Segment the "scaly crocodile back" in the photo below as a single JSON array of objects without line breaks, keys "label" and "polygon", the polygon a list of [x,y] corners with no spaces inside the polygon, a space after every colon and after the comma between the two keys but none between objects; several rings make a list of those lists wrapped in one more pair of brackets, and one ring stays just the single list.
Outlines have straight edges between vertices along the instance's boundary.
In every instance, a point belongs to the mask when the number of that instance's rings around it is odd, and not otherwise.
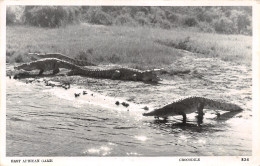
[{"label": "scaly crocodile back", "polygon": [[81,75],[98,78],[102,78],[117,79],[124,80],[143,81],[147,81],[158,82],[159,80],[159,79],[156,74],[152,71],[143,71],[135,69],[129,68],[117,68],[113,69],[95,70],[87,68],[79,68],[81,69],[72,71],[70,75]]},{"label": "scaly crocodile back", "polygon": [[201,99],[204,100],[205,106],[204,108],[209,109],[221,110],[226,111],[241,111],[242,109],[241,107],[235,104],[229,103],[225,101],[221,100],[216,100],[205,98]]},{"label": "scaly crocodile back", "polygon": [[37,69],[46,71],[51,70],[53,70],[57,68],[65,68],[71,70],[77,70],[81,68],[82,67],[73,64],[66,61],[55,58],[44,58],[39,60],[27,63],[22,64],[14,68],[19,70],[21,69],[26,70],[28,71]]},{"label": "scaly crocodile back", "polygon": [[53,53],[43,54],[33,53],[29,53],[29,55],[35,55],[40,58],[55,58],[66,61],[79,66],[96,66],[96,65],[87,61],[83,61],[70,58],[62,54],[58,53]]},{"label": "scaly crocodile back", "polygon": [[210,109],[228,111],[241,111],[242,109],[241,107],[235,104],[224,102],[226,101],[216,100],[210,99],[202,97],[192,96],[193,97],[188,97],[176,100],[172,103],[164,106],[162,107],[143,114],[145,116],[152,116],[165,117],[169,116],[180,115],[183,113],[191,113],[197,111],[197,108],[199,104],[204,106],[205,109]]}]

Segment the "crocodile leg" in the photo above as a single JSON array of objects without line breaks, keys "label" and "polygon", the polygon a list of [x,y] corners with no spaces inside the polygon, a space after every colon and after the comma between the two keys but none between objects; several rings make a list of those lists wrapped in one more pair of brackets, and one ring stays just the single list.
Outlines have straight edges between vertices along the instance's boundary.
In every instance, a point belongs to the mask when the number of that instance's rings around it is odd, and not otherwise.
[{"label": "crocodile leg", "polygon": [[53,75],[54,75],[60,72],[59,68],[57,68],[53,70]]},{"label": "crocodile leg", "polygon": [[114,80],[119,79],[121,74],[119,70],[116,70],[112,75],[111,79]]},{"label": "crocodile leg", "polygon": [[54,75],[60,72],[59,68],[59,64],[61,63],[54,63],[53,70],[53,75]]},{"label": "crocodile leg", "polygon": [[165,122],[168,118],[169,117],[164,117],[163,119]]},{"label": "crocodile leg", "polygon": [[186,113],[182,112],[183,113],[179,113],[183,116],[183,124],[187,124],[186,123],[187,118]]},{"label": "crocodile leg", "polygon": [[199,127],[203,122],[203,118],[204,112],[203,114],[204,104],[203,103],[199,103],[197,108],[198,114],[197,119],[198,121],[197,122]]},{"label": "crocodile leg", "polygon": [[133,81],[137,81],[137,75],[135,74],[134,73],[132,77]]},{"label": "crocodile leg", "polygon": [[218,111],[214,110],[212,110],[216,113],[214,114],[217,115],[217,119],[221,118],[220,117],[220,113]]},{"label": "crocodile leg", "polygon": [[221,118],[220,117],[220,113],[218,112],[215,114],[217,115],[217,119]]},{"label": "crocodile leg", "polygon": [[39,76],[43,74],[44,70],[42,69],[40,69],[40,71],[38,75],[39,75]]}]

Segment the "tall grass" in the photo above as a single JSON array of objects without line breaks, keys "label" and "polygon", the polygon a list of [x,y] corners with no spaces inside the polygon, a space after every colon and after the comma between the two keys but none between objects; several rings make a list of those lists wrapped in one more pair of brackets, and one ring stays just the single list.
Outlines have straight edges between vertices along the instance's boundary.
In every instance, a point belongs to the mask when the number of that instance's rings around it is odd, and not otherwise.
[{"label": "tall grass", "polygon": [[203,54],[206,57],[218,57],[224,60],[232,61],[242,63],[247,65],[251,65],[251,44],[252,38],[248,36],[236,35],[224,35],[194,32],[181,29],[165,30],[152,28],[138,27],[133,28],[131,27],[112,26],[108,27],[104,26],[91,26],[86,23],[81,25],[73,25],[66,27],[56,29],[40,28],[25,26],[7,26],[6,45],[7,50],[6,54],[7,58],[7,62],[12,63],[17,60],[26,62],[31,60],[27,53],[30,52],[39,52],[43,53],[58,52],[74,58],[81,58],[85,55],[88,60],[95,63],[100,63],[104,64],[109,63],[125,64],[138,66],[143,68],[160,67],[171,64],[180,57],[185,55],[177,50],[183,48],[178,48],[167,45],[167,42],[175,43],[177,45],[188,38],[188,40],[185,44],[189,46],[189,51]]}]

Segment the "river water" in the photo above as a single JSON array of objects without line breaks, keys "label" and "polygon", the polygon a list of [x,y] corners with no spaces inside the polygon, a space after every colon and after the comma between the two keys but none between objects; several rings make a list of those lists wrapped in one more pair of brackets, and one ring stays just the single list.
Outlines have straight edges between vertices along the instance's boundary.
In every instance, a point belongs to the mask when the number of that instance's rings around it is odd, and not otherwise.
[{"label": "river water", "polygon": [[151,117],[143,117],[141,110],[133,110],[129,111],[104,107],[86,102],[79,98],[75,98],[73,94],[73,88],[67,91],[58,87],[47,87],[40,83],[27,84],[23,82],[7,78],[6,89],[6,150],[7,156],[214,156],[234,156],[251,155],[251,135],[251,116],[243,116],[244,112],[239,116],[217,120],[210,114],[206,114],[203,125],[200,129],[196,124],[195,118],[190,117],[188,125],[180,125],[181,117],[175,117],[165,122],[156,120]]}]

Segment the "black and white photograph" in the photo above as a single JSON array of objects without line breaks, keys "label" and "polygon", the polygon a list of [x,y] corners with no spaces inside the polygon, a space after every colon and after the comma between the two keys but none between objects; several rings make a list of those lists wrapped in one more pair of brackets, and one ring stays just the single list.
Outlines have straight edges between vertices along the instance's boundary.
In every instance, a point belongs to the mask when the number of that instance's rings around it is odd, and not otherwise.
[{"label": "black and white photograph", "polygon": [[78,158],[86,160],[100,157],[96,160],[116,158],[121,159],[148,159],[173,158],[176,164],[199,164],[203,158],[227,156],[236,157],[235,164],[248,164],[253,162],[254,147],[253,78],[254,70],[253,66],[254,8],[252,3],[237,5],[175,5],[146,4],[142,5],[104,4],[77,4],[73,5],[51,4],[7,4],[3,6],[5,21],[2,27],[4,43],[1,48],[5,49],[1,54],[1,122],[3,149],[5,160],[2,165],[44,164],[57,165],[54,158]]}]

